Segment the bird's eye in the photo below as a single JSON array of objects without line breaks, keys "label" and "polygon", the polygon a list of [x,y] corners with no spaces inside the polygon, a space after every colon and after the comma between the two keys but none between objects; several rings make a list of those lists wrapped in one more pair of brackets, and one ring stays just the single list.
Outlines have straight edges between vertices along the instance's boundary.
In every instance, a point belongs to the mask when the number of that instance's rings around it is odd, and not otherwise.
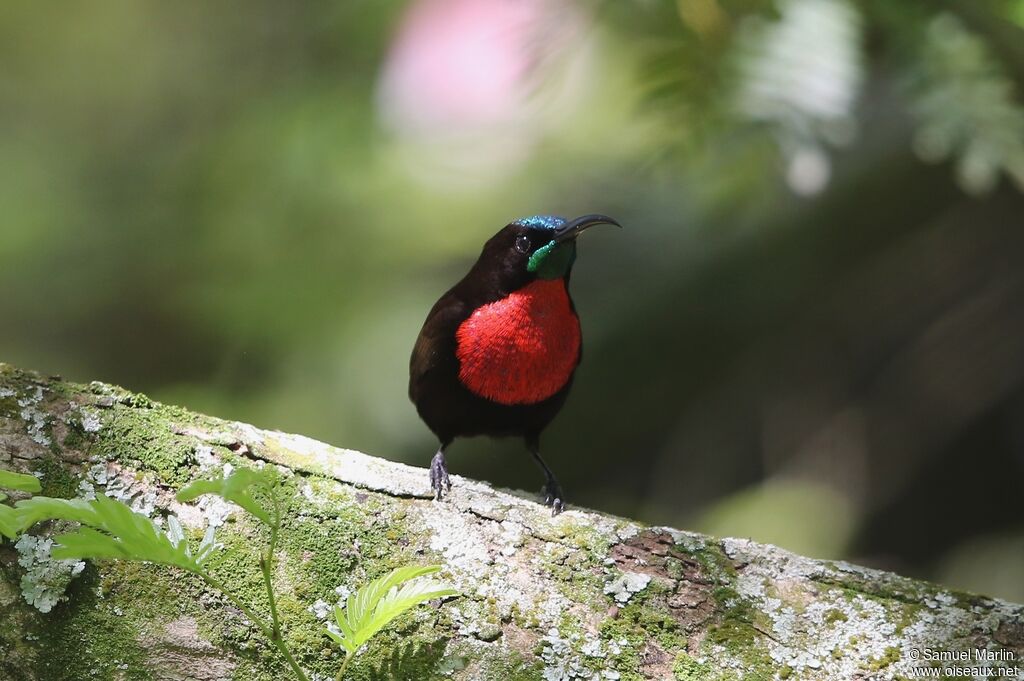
[{"label": "bird's eye", "polygon": [[531,244],[530,240],[526,235],[521,235],[516,238],[515,246],[518,251],[525,254],[530,250]]}]

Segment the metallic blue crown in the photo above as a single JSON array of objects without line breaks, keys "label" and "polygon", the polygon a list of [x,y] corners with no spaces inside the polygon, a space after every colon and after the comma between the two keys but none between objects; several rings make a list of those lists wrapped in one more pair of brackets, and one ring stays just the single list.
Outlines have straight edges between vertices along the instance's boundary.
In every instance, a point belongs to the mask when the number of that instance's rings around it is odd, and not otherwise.
[{"label": "metallic blue crown", "polygon": [[537,215],[529,217],[521,218],[513,222],[513,224],[529,228],[554,230],[563,225],[566,221],[564,217],[549,215]]}]

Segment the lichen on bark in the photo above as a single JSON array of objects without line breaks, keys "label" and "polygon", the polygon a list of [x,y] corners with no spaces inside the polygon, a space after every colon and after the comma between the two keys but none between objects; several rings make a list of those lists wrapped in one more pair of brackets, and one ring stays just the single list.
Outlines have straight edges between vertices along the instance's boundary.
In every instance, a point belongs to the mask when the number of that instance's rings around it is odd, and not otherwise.
[{"label": "lichen on bark", "polygon": [[[255,612],[267,614],[257,561],[265,530],[236,509],[212,501],[182,506],[172,495],[189,480],[225,465],[276,465],[285,475],[290,497],[276,563],[283,630],[301,665],[319,678],[332,678],[343,656],[323,633],[328,608],[353,589],[401,564],[437,562],[464,596],[439,607],[426,607],[404,615],[363,650],[350,669],[350,679],[675,679],[680,681],[913,678],[913,649],[1008,650],[1024,661],[1024,607],[840,562],[822,562],[745,540],[719,539],[573,508],[554,519],[528,495],[499,490],[455,476],[456,488],[447,502],[432,502],[425,471],[304,438],[195,414],[107,384],[78,385],[0,365],[0,466],[40,474],[45,493],[55,496],[114,495],[155,518],[174,512],[197,540],[212,523],[224,548],[209,566]],[[196,580],[161,566],[125,563],[88,564],[50,611],[43,614],[20,596],[26,572],[10,542],[0,545],[0,677],[16,681],[100,679],[213,679],[265,680],[287,678],[287,669],[239,612]],[[46,528],[33,528],[33,537],[46,537]]]}]

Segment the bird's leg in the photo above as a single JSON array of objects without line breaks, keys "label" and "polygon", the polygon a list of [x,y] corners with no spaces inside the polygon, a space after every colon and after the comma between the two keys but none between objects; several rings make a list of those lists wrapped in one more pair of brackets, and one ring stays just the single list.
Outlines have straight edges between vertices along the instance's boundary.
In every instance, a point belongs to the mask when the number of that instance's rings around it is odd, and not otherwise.
[{"label": "bird's leg", "polygon": [[450,490],[451,486],[444,453],[448,443],[442,443],[438,450],[432,459],[430,466],[430,477],[431,487],[435,494],[435,499],[440,500],[445,492]]},{"label": "bird's leg", "polygon": [[557,479],[541,457],[539,453],[539,438],[527,438],[526,443],[531,454],[544,472],[546,479],[542,492],[545,499],[544,503],[552,507],[552,516],[556,515],[562,512],[565,508],[564,493]]}]

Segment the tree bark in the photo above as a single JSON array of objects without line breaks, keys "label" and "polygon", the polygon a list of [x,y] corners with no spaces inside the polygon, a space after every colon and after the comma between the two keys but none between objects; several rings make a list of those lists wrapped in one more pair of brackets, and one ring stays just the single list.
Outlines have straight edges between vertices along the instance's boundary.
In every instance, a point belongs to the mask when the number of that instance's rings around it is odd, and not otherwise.
[{"label": "tree bark", "polygon": [[[398,565],[436,563],[463,596],[408,612],[365,646],[346,674],[349,679],[744,679],[908,679],[922,677],[921,668],[990,666],[979,678],[1024,678],[1024,607],[842,562],[813,560],[744,539],[720,539],[573,508],[554,518],[530,496],[453,476],[453,491],[445,502],[432,501],[426,471],[292,435],[198,415],[103,383],[78,385],[0,365],[0,467],[40,474],[45,494],[67,497],[107,493],[156,518],[175,513],[196,538],[212,523],[223,547],[210,562],[212,572],[258,614],[268,615],[257,558],[266,541],[265,532],[239,509],[209,497],[187,506],[174,501],[174,492],[189,480],[232,466],[278,465],[292,494],[279,546],[275,573],[284,636],[302,666],[315,678],[333,679],[343,656],[323,633],[327,611],[347,592]],[[34,527],[27,539],[0,544],[0,678],[15,681],[109,679],[285,679],[288,669],[236,608],[191,576],[155,565],[112,562],[85,565],[49,559],[49,536],[61,528]]]}]

